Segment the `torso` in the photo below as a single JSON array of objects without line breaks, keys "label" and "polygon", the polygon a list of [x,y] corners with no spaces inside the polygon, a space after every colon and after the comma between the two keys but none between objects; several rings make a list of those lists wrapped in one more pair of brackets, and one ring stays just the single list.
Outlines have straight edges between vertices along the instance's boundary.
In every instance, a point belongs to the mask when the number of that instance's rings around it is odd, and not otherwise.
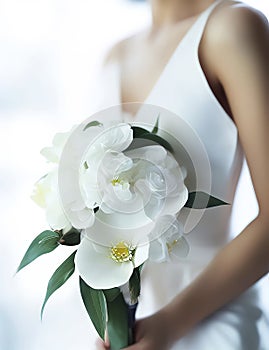
[{"label": "torso", "polygon": [[[184,227],[191,249],[188,258],[178,264],[147,264],[138,317],[144,317],[157,311],[179,293],[197,277],[220,250],[224,246],[229,242],[232,236],[239,234],[238,218],[242,211],[241,202],[233,203],[242,164],[243,156],[236,124],[230,121],[224,110],[229,111],[227,100],[221,84],[220,71],[215,65],[215,61],[223,67],[222,72],[233,85],[235,79],[230,79],[235,70],[227,72],[226,67],[233,66],[223,64],[229,59],[226,47],[233,48],[244,40],[252,30],[243,32],[248,25],[244,11],[231,16],[226,9],[237,2],[225,0],[211,12],[205,28],[202,19],[193,34],[188,37],[187,44],[181,46],[162,78],[157,82],[175,49],[188,30],[196,20],[197,16],[176,24],[152,37],[145,32],[126,40],[116,47],[116,63],[106,67],[116,74],[108,75],[107,92],[102,97],[107,106],[114,105],[123,102],[147,101],[149,107],[156,106],[160,108],[152,113],[137,112],[134,119],[138,124],[146,122],[153,126],[156,121],[157,111],[161,110],[162,115],[158,129],[167,131],[166,136],[173,135],[169,140],[176,151],[174,155],[184,163],[190,176],[194,168],[199,189],[205,189],[208,181],[210,182],[210,193],[234,205],[210,209],[199,216],[200,211],[183,212],[183,219],[188,219],[189,225]],[[252,289],[236,301],[205,320],[176,345],[173,349],[179,350],[184,349],[262,349],[258,344],[258,315],[262,315],[262,310],[257,306],[255,294]],[[238,77],[244,75],[244,60],[235,60]],[[182,149],[174,139],[178,141],[188,153],[191,166],[182,160]],[[247,224],[255,217],[256,213],[247,210],[244,215]],[[196,61],[197,47],[195,40],[198,36],[200,44],[199,49],[200,64]],[[225,44],[227,38],[233,38],[231,46],[217,45],[218,41]],[[229,100],[238,99],[238,94],[230,93]],[[209,90],[207,81],[220,104],[219,105]],[[243,15],[243,25],[234,30]],[[215,51],[224,48],[225,52],[219,50],[219,55],[215,55]],[[120,81],[118,74],[118,67],[122,73]],[[117,95],[121,84],[121,98]],[[244,188],[246,193],[251,193],[250,188]],[[247,85],[249,81],[247,76],[243,81]],[[195,141],[195,134],[199,143],[197,148]],[[200,65],[204,71],[206,79],[200,70]],[[206,28],[201,40],[199,35]],[[245,84],[241,84],[237,89],[243,88]],[[112,95],[112,99],[104,99]],[[230,218],[236,218],[233,223]],[[235,107],[238,103],[230,104]]]}]

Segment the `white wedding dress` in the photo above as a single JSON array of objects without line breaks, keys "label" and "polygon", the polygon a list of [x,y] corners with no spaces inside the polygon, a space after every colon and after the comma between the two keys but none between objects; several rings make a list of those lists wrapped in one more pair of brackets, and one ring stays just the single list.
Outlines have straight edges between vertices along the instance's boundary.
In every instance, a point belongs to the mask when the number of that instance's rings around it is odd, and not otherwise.
[{"label": "white wedding dress", "polygon": [[[199,62],[198,47],[209,16],[220,1],[216,1],[200,15],[175,50],[149,95],[144,103],[165,108],[180,117],[160,118],[160,126],[180,141],[184,138],[184,147],[189,148],[192,157],[197,158],[195,167],[200,183],[199,190],[205,190],[211,174],[211,194],[233,205],[207,209],[202,216],[196,211],[184,209],[182,215],[183,220],[188,218],[186,226],[187,238],[190,245],[190,254],[179,263],[147,264],[143,272],[142,293],[138,310],[138,317],[149,315],[167,303],[194,279],[206,266],[223,246],[241,231],[257,214],[255,205],[242,217],[242,210],[247,209],[243,202],[235,196],[244,158],[239,140],[236,126],[215,97],[210,88]],[[174,346],[172,350],[269,350],[269,330],[260,296],[260,285],[265,281],[260,281],[235,300],[216,312],[198,325]],[[98,108],[120,104],[120,73],[119,66],[115,64],[108,64],[99,80],[101,101]],[[203,146],[209,160],[210,174],[201,161],[202,153],[192,145],[193,141],[191,137],[187,138],[183,131],[185,123],[192,130]],[[154,124],[156,116],[145,113],[142,105],[135,117],[125,114],[124,120],[129,122],[134,121],[138,123],[147,122]],[[250,192],[248,200],[255,202],[251,184],[243,190]]]}]

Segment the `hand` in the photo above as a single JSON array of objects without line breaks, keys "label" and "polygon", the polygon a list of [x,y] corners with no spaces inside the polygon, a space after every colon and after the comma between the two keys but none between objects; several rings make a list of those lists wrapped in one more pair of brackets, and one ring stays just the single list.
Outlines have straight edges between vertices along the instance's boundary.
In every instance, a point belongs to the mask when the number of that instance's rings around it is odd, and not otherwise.
[{"label": "hand", "polygon": [[162,311],[160,311],[153,315],[137,321],[135,329],[135,336],[136,344],[121,350],[169,350],[173,344],[172,337],[171,326]]},{"label": "hand", "polygon": [[[165,313],[162,310],[153,315],[137,321],[135,328],[135,339],[136,343],[133,345],[121,350],[169,350],[173,344],[172,337],[172,325],[169,324],[169,320],[165,317]],[[105,341],[98,339],[97,343],[98,349],[103,350],[110,350],[109,341],[106,333]]]}]

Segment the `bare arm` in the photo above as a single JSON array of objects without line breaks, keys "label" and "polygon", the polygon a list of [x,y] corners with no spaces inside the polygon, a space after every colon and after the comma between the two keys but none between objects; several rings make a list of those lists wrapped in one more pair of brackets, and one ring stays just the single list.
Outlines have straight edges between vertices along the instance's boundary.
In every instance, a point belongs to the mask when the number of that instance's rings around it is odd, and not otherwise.
[{"label": "bare arm", "polygon": [[206,44],[210,53],[212,67],[224,89],[237,126],[240,140],[246,156],[259,206],[259,215],[237,237],[224,248],[219,253],[200,276],[193,282],[169,304],[158,313],[139,322],[137,329],[137,344],[128,348],[134,350],[169,349],[172,343],[191,330],[193,326],[238,296],[263,276],[269,272],[269,124],[269,43],[268,24],[264,17],[252,10],[242,7],[225,10],[212,21],[212,35],[208,37]]}]

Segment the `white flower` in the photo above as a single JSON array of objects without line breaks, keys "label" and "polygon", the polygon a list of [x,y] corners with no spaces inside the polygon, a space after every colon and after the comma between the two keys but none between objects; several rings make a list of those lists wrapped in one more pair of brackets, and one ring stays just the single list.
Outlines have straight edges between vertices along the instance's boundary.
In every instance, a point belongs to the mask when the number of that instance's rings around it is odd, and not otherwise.
[{"label": "white flower", "polygon": [[57,168],[56,168],[43,177],[35,184],[34,191],[31,197],[38,205],[46,210],[46,217],[47,221],[52,229],[57,230],[62,230],[67,231],[72,227],[64,212],[61,204],[61,200],[59,195],[57,178],[58,174],[57,172]]},{"label": "white flower", "polygon": [[[104,130],[104,132],[96,138],[95,142],[91,145],[90,149],[91,149],[95,147],[102,147],[104,151],[109,150],[118,152],[122,152],[123,150],[127,149],[133,140],[133,132],[130,125],[125,123],[120,123],[115,125],[111,126]],[[89,149],[89,151],[88,156],[89,154],[90,156],[91,152]],[[94,150],[94,153],[96,153],[96,150]]]},{"label": "white flower", "polygon": [[143,213],[145,223],[148,219],[155,220],[160,215],[177,213],[186,203],[188,196],[188,192],[184,182],[185,175],[185,170],[180,168],[176,161],[162,146],[154,145],[127,151],[123,153],[113,150],[106,150],[100,160],[101,152],[96,157],[91,150],[91,157],[87,157],[87,164],[91,165],[83,169],[80,178],[81,186],[85,202],[88,207],[98,206],[105,214],[126,214],[126,220],[128,221],[131,214],[139,213]]},{"label": "white flower", "polygon": [[[174,262],[181,258],[186,257],[189,251],[189,246],[183,235],[183,230],[182,226],[173,215],[166,215],[161,217],[155,223],[151,222],[143,227],[139,237],[135,232],[137,228],[124,229],[120,229],[97,219],[93,226],[83,232],[83,238],[76,255],[76,266],[83,280],[94,289],[106,289],[121,286],[128,282],[135,267],[139,266],[147,260],[158,262],[170,261]],[[145,240],[146,235],[150,241]],[[113,215],[114,220],[118,215]]]},{"label": "white flower", "polygon": [[149,253],[149,260],[160,263],[161,262],[170,261],[175,262],[182,258],[186,257],[189,252],[189,246],[187,241],[183,235],[183,225],[177,220],[175,216],[171,215],[166,215],[159,218],[150,234],[151,239]]},{"label": "white flower", "polygon": [[[161,261],[178,255],[180,249],[182,256],[182,245],[179,250],[178,240],[184,241],[176,223],[174,215],[179,212],[186,202],[188,197],[188,192],[184,182],[186,175],[185,169],[181,169],[172,155],[161,146],[157,145],[141,147],[137,149],[127,150],[132,141],[132,133],[129,125],[123,124],[107,130],[95,138],[85,153],[79,173],[79,183],[82,195],[82,200],[87,208],[98,208],[92,226],[85,227],[83,231],[83,238],[76,255],[76,265],[80,274],[87,284],[96,289],[106,289],[124,285],[130,278],[134,268],[140,265],[148,259],[150,248],[151,260]],[[77,203],[71,210],[83,210],[83,202]]]},{"label": "white flower", "polygon": [[[128,282],[132,274],[134,268],[140,265],[147,260],[148,256],[149,244],[146,244],[137,246],[133,244],[131,240],[121,239],[123,240],[118,240],[111,238],[109,246],[94,243],[89,235],[85,234],[76,254],[76,266],[82,279],[90,286],[95,289],[106,289],[118,287]],[[104,234],[104,232],[100,232],[100,236]],[[105,239],[107,242],[108,238],[106,235]]]},{"label": "white flower", "polygon": [[68,132],[56,133],[55,135],[52,142],[53,146],[51,147],[46,147],[42,149],[40,153],[46,158],[49,162],[58,164],[64,147],[68,139],[75,127],[74,127],[69,131]]},{"label": "white flower", "polygon": [[72,215],[69,218],[71,222],[73,227],[77,229],[84,229],[90,227],[94,224],[95,217],[93,209],[87,207],[83,202],[84,201],[76,200],[78,201],[72,203],[71,207],[71,211]]},{"label": "white flower", "polygon": [[51,163],[54,163],[52,170],[48,172],[48,174],[42,177],[35,185],[33,193],[31,197],[36,203],[46,211],[46,217],[47,221],[51,228],[55,230],[59,230],[68,231],[72,226],[65,213],[63,209],[59,192],[58,181],[58,164],[64,147],[67,140],[71,134],[74,129],[74,126],[70,131],[62,133],[58,133],[54,136],[53,141],[53,146],[43,148],[40,153]]},{"label": "white flower", "polygon": [[107,152],[119,152],[125,149],[129,146],[133,139],[132,135],[133,135],[130,125],[121,123],[113,126],[109,128],[105,128],[103,125],[99,125],[98,128],[91,127],[84,132],[96,130],[96,134],[94,135],[93,139],[83,158],[79,173],[79,184],[82,197],[77,195],[76,193],[73,193],[74,200],[69,204],[69,212],[71,221],[74,227],[81,229],[86,229],[94,224],[94,209],[100,205],[102,201],[97,184],[98,182],[98,168],[104,157]]},{"label": "white flower", "polygon": [[[41,154],[51,163],[54,163],[54,167],[51,173],[39,181],[36,185],[35,193],[32,198],[46,210],[48,222],[52,228],[58,229],[65,225],[65,221],[68,221],[68,226],[72,226],[78,229],[83,229],[92,226],[94,222],[94,209],[96,206],[96,200],[95,195],[92,196],[93,201],[88,200],[84,201],[80,193],[78,187],[73,188],[71,183],[67,184],[66,191],[70,192],[71,199],[68,203],[64,202],[64,211],[62,207],[58,184],[58,169],[62,154],[69,138],[71,139],[67,148],[66,152],[69,152],[68,164],[64,163],[66,177],[68,181],[68,169],[72,170],[73,158],[75,150],[78,144],[73,142],[72,135],[82,136],[81,139],[84,143],[86,139],[90,142],[93,140],[84,160],[83,166],[87,165],[91,171],[91,177],[84,177],[86,183],[92,181],[92,177],[96,178],[98,169],[95,165],[102,160],[103,156],[108,149],[117,151],[121,151],[127,148],[132,141],[132,132],[131,127],[127,124],[119,124],[108,128],[103,126],[103,124],[99,124],[98,127],[90,127],[81,134],[78,128],[74,126],[69,132],[62,133],[58,133],[53,137],[52,147],[46,147],[41,150]],[[65,218],[67,214],[68,220]]]},{"label": "white flower", "polygon": [[154,220],[161,215],[170,214],[174,214],[180,211],[186,202],[188,197],[188,190],[184,183],[186,172],[184,168],[180,168],[179,165],[172,155],[163,147],[158,145],[157,145],[138,148],[127,152],[125,154],[134,159],[138,160],[138,163],[141,164],[140,169],[135,186],[142,196],[143,198],[144,208],[147,216]]}]

